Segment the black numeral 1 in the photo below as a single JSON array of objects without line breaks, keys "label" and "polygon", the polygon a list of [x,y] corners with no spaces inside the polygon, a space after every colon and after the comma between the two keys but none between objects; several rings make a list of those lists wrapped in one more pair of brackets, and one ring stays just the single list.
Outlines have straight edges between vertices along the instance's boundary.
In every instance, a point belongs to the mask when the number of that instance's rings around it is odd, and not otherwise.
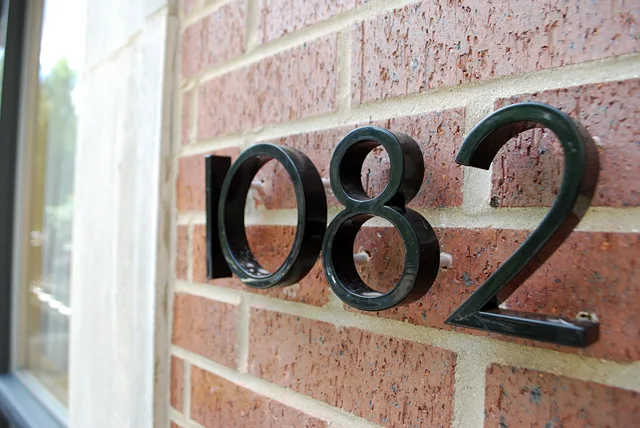
[{"label": "black numeral 1", "polygon": [[[210,278],[229,277],[233,272],[243,283],[256,288],[267,288],[279,285],[289,285],[297,282],[305,276],[314,265],[320,252],[327,221],[327,210],[326,197],[321,178],[316,168],[307,156],[294,149],[264,143],[255,145],[242,152],[229,169],[229,158],[212,156],[208,157],[206,162],[207,192],[207,229],[208,271]],[[292,181],[297,201],[298,217],[297,228],[292,247],[285,261],[275,272],[269,272],[257,261],[249,247],[245,230],[245,202],[252,180],[260,168],[272,159],[282,164]],[[220,187],[222,176],[224,180]]]}]

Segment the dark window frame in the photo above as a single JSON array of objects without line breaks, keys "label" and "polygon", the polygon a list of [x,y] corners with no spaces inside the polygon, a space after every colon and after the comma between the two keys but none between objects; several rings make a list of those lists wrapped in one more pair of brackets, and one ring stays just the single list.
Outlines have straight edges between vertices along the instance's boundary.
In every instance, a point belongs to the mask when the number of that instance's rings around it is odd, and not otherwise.
[{"label": "dark window frame", "polygon": [[7,4],[5,0],[0,0],[0,12],[8,6],[8,14],[1,102],[0,109],[0,428],[32,428],[48,427],[55,428],[64,426],[19,379],[13,372],[11,365],[12,341],[13,302],[12,293],[12,265],[14,256],[13,233],[15,221],[17,170],[20,121],[21,92],[26,44],[26,33],[28,28],[27,1],[14,0]]}]

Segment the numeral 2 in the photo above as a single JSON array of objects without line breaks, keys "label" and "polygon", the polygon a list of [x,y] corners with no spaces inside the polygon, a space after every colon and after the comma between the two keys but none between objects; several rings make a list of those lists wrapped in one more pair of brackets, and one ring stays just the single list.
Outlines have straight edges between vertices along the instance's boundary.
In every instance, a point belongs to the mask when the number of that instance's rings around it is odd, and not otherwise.
[{"label": "numeral 2", "polygon": [[506,107],[488,116],[474,128],[464,142],[456,158],[457,163],[467,166],[488,169],[500,148],[511,139],[524,131],[537,127],[549,128],[558,138],[564,151],[564,174],[558,196],[547,215],[521,246],[446,320],[447,324],[468,327],[513,336],[571,346],[584,347],[598,340],[600,325],[596,322],[506,310],[499,307],[512,293],[545,262],[571,233],[588,209],[596,187],[599,170],[598,157],[595,143],[588,133],[561,111],[547,105],[535,103],[524,103]]}]

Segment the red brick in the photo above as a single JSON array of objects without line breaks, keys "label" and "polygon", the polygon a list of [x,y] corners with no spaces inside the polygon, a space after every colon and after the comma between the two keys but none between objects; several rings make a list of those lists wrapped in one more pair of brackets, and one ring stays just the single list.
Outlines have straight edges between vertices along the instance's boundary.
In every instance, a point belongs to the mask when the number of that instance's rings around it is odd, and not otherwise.
[{"label": "red brick", "polygon": [[230,367],[236,367],[236,351],[237,306],[214,301],[201,297],[180,293],[176,293],[174,300],[174,310],[172,343],[178,346]]},{"label": "red brick", "polygon": [[[194,268],[193,281],[199,283],[208,283],[235,289],[239,289],[282,299],[319,306],[324,306],[327,302],[330,291],[326,282],[320,259],[316,263],[310,272],[300,283],[285,287],[276,287],[266,290],[258,290],[245,285],[235,277],[212,280],[206,280],[206,229],[204,225],[195,225],[193,232],[193,262]],[[255,255],[265,268],[272,271],[281,265],[289,251],[296,230],[295,226],[248,226],[246,230],[248,241]]]},{"label": "red brick", "polygon": [[180,359],[172,356],[171,361],[170,393],[170,403],[172,407],[180,412],[183,412],[183,401],[184,379],[184,362]]},{"label": "red brick", "polygon": [[[178,171],[176,196],[177,198],[177,208],[179,212],[188,211],[204,211],[206,207],[205,176],[205,154],[178,158]],[[237,148],[229,148],[214,151],[210,154],[221,156],[230,156],[233,162],[241,150]]]},{"label": "red brick", "polygon": [[[329,178],[329,166],[334,149],[343,137],[355,128],[372,124],[409,135],[417,141],[422,151],[425,165],[425,175],[422,189],[409,205],[413,209],[458,206],[462,203],[462,192],[463,172],[461,167],[455,163],[455,156],[462,143],[465,115],[463,108],[414,116],[400,117],[386,120],[335,128],[290,136],[279,139],[276,143],[285,146],[298,149],[310,157],[322,177]],[[295,196],[286,171],[274,162],[266,165],[256,176],[264,185],[260,192],[260,201],[269,209],[295,208]],[[381,147],[367,157],[363,166],[363,186],[369,195],[378,195],[388,182],[389,168],[388,156]],[[329,207],[342,207],[333,195],[332,190],[326,189]]]},{"label": "red brick", "polygon": [[510,427],[533,426],[558,427],[629,427],[640,426],[640,394],[632,391],[537,371],[494,364],[486,371],[485,427]]},{"label": "red brick", "polygon": [[208,428],[219,427],[312,427],[326,427],[324,422],[278,402],[262,396],[193,365],[191,381],[191,413],[192,419]]},{"label": "red brick", "polygon": [[[640,253],[640,234],[622,233],[574,232],[550,259],[506,301],[507,307],[523,311],[574,317],[581,311],[595,312],[601,323],[599,342],[583,350],[511,338],[495,334],[495,338],[594,357],[622,361],[640,360],[640,314],[637,310],[640,298],[640,271],[636,254]],[[452,254],[453,266],[439,272],[437,280],[425,297],[412,304],[377,313],[379,316],[407,321],[414,324],[449,329],[443,321],[505,261],[526,238],[530,231],[493,229],[476,230],[452,228],[436,230],[442,251]],[[393,276],[402,271],[404,261],[399,250],[390,250],[382,256],[373,257],[360,275],[379,287],[389,287],[390,282],[382,281],[381,275]],[[401,244],[398,233],[391,233],[389,228],[373,228],[360,233],[356,244],[371,252],[374,246],[384,242],[385,248],[398,248]],[[476,330],[458,329],[472,334],[486,334]]]},{"label": "red brick", "polygon": [[249,370],[252,374],[375,422],[398,426],[449,426],[452,418],[455,359],[455,353],[434,347],[378,335],[353,328],[343,328],[327,323],[253,308],[251,316],[250,335]]},{"label": "red brick", "polygon": [[610,2],[583,3],[578,0],[558,1],[542,4],[525,0],[482,4],[468,0],[456,2],[438,2],[430,0],[409,5],[358,24],[354,29],[352,68],[352,92],[355,103],[415,93],[438,87],[463,84],[496,77],[551,68],[634,52],[640,49],[636,22],[640,19],[640,8],[637,2],[629,0],[617,0]]},{"label": "red brick", "polygon": [[173,428],[182,428],[181,426],[176,423],[172,421],[171,420],[170,427]]},{"label": "red brick", "polygon": [[208,68],[219,64],[244,52],[245,0],[239,0],[224,5],[206,17],[186,28],[182,36],[182,78],[189,78]]},{"label": "red brick", "polygon": [[259,42],[262,43],[272,40],[310,25],[320,22],[353,8],[356,6],[356,0],[325,0],[309,2],[303,2],[296,0],[260,0],[259,5],[261,16],[258,31]]},{"label": "red brick", "polygon": [[[561,109],[583,125],[591,135],[599,138],[601,145],[599,152],[600,174],[593,205],[621,207],[640,206],[640,144],[640,130],[635,126],[640,120],[640,79],[588,85],[517,96],[496,102],[496,108],[519,102],[530,101],[542,102]],[[546,130],[539,129],[529,131],[514,139],[500,151],[493,165],[492,205],[513,207],[532,206],[550,206],[556,198],[562,178],[564,159],[562,149],[554,134]]]},{"label": "red brick", "polygon": [[188,226],[177,226],[177,234],[176,269],[176,277],[179,279],[187,279],[188,262],[187,261],[187,253],[189,244],[188,239]]},{"label": "red brick", "polygon": [[220,135],[245,131],[264,125],[296,120],[310,116],[334,111],[336,107],[335,99],[337,80],[337,35],[333,34],[315,40],[268,58],[244,68],[213,79],[201,85],[200,89],[198,127],[198,139],[213,138]]},{"label": "red brick", "polygon": [[182,102],[181,132],[181,144],[184,145],[189,143],[191,138],[192,110],[191,105],[193,96],[191,91],[183,93]]}]

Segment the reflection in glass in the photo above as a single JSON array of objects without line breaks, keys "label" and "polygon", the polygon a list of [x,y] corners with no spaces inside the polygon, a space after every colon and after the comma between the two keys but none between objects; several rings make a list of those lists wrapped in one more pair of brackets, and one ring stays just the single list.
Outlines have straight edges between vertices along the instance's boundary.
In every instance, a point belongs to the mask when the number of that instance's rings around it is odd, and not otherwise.
[{"label": "reflection in glass", "polygon": [[0,104],[1,106],[2,94],[2,84],[4,73],[3,74],[4,66],[4,62],[6,42],[7,21],[8,15],[8,2],[4,2],[4,3],[0,1]]},{"label": "reflection in glass", "polygon": [[38,78],[37,103],[32,110],[36,116],[32,122],[35,130],[31,144],[30,188],[27,195],[29,208],[27,245],[28,251],[27,258],[23,265],[26,269],[27,304],[26,308],[27,330],[25,360],[22,367],[32,374],[63,403],[67,403],[69,328],[71,315],[70,300],[70,279],[71,271],[74,156],[77,116],[73,96],[77,81],[77,72],[83,48],[84,26],[69,19],[69,11],[77,8],[77,2],[59,1],[46,1],[45,6]]}]

